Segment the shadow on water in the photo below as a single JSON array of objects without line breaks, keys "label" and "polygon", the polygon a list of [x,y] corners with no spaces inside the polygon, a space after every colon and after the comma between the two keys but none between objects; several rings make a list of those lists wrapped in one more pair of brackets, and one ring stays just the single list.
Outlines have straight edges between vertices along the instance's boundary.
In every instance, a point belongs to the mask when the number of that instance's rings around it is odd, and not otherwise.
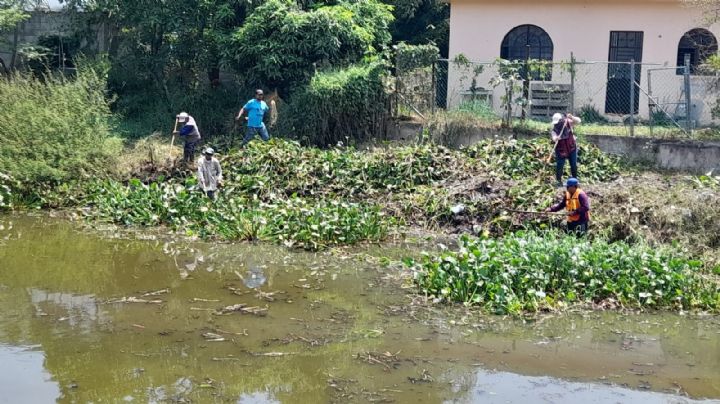
[{"label": "shadow on water", "polygon": [[[100,232],[48,217],[0,216],[0,383],[0,402],[85,402],[89,401],[291,403],[328,402],[659,402],[693,402],[686,397],[720,399],[720,320],[715,317],[694,318],[674,315],[624,315],[601,313],[544,317],[530,323],[455,309],[447,310],[410,304],[415,297],[404,290],[395,269],[380,268],[359,255],[331,253],[310,254],[267,245],[213,245],[147,234],[120,237],[112,228]],[[397,257],[417,253],[394,245],[362,250],[372,255]]]}]

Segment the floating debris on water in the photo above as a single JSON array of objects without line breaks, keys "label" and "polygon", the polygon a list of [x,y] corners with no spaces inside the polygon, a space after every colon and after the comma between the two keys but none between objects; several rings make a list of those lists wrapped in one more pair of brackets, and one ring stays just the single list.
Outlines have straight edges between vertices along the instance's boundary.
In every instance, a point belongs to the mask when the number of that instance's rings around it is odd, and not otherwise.
[{"label": "floating debris on water", "polygon": [[259,316],[266,316],[268,309],[267,307],[250,306],[249,308],[246,304],[241,303],[224,307],[215,311],[213,314],[218,315],[223,315],[230,314],[235,312],[239,312],[245,314],[251,314]]}]

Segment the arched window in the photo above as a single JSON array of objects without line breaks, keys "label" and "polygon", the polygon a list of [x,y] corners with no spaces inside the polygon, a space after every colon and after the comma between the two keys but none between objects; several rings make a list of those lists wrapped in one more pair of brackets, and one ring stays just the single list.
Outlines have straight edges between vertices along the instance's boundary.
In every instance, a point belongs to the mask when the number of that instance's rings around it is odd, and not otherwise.
[{"label": "arched window", "polygon": [[540,27],[533,25],[521,25],[508,32],[502,41],[500,58],[508,60],[525,60],[526,58],[552,61],[553,57],[553,44],[549,35]]},{"label": "arched window", "polygon": [[684,62],[686,54],[690,56],[690,67],[691,73],[696,73],[699,67],[706,59],[712,55],[717,54],[718,50],[718,43],[714,35],[706,29],[699,28],[688,31],[684,34],[680,40],[678,47],[677,58],[678,74],[683,74],[685,62]]},{"label": "arched window", "polygon": [[[514,28],[506,34],[502,42],[501,49],[501,58],[512,61],[522,61],[529,59],[552,61],[553,57],[553,44],[549,35],[540,27],[533,25],[522,25]],[[543,74],[539,72],[533,72],[530,76],[530,80],[551,80],[552,74],[551,70]],[[524,67],[520,69],[520,75],[526,80],[528,75]]]}]

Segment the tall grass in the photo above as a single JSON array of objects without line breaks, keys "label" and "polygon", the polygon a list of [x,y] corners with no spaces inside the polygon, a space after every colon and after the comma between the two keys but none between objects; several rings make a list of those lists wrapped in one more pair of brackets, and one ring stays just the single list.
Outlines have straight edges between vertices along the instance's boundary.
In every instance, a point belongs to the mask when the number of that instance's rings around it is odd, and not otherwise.
[{"label": "tall grass", "polygon": [[112,135],[110,104],[105,92],[106,68],[101,63],[81,65],[75,78],[49,74],[41,78],[19,73],[0,83],[0,171],[13,176],[27,189],[38,183],[51,184],[94,176],[108,171],[112,159],[121,151],[121,141]]}]

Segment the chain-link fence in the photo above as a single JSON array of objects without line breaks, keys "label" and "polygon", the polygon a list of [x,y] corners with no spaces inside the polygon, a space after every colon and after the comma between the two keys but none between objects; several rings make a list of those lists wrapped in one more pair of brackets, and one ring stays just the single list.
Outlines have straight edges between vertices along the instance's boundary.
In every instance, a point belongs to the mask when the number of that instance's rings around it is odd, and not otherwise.
[{"label": "chain-link fence", "polygon": [[704,75],[688,66],[670,67],[655,64],[627,62],[582,62],[576,61],[556,63],[533,60],[518,62],[499,61],[491,62],[474,62],[466,60],[439,60],[431,65],[397,72],[398,108],[397,113],[424,117],[437,109],[458,110],[476,114],[481,119],[502,121],[507,124],[514,122],[548,122],[555,112],[571,112],[581,117],[587,126],[598,127],[598,133],[663,135],[673,133],[690,135],[694,129],[715,126],[720,108],[717,103],[720,93],[720,75]]}]

